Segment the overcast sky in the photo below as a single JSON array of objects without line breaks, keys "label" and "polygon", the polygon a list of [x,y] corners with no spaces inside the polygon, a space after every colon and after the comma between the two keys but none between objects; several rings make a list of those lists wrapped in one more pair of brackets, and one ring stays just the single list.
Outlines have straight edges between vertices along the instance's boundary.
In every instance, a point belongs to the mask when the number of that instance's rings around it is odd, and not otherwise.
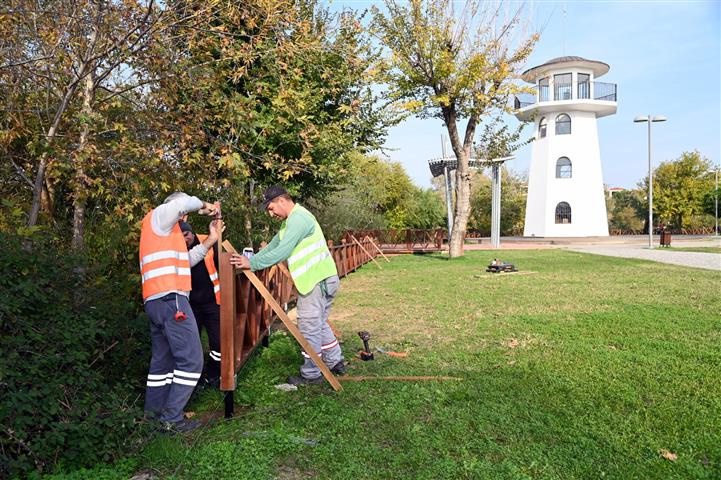
[{"label": "overcast sky", "polygon": [[[721,164],[721,1],[544,1],[526,1],[527,18],[536,29],[543,29],[540,39],[525,68],[542,64],[557,56],[574,55],[610,64],[610,70],[600,81],[618,84],[618,110],[616,114],[599,119],[598,126],[604,181],[607,185],[633,188],[647,173],[647,126],[633,123],[635,115],[666,115],[669,121],[653,125],[653,164],[679,157],[683,151],[697,150],[717,165]],[[416,184],[430,187],[430,175],[426,161],[441,154],[441,135],[446,131],[439,120],[410,119],[391,130],[386,146],[395,150],[389,153],[390,158],[402,163]],[[529,170],[531,146],[518,151],[509,166],[518,172]],[[361,10],[382,2],[336,0],[332,3],[333,9],[346,7]],[[517,121],[510,116],[509,123],[516,127]]]}]

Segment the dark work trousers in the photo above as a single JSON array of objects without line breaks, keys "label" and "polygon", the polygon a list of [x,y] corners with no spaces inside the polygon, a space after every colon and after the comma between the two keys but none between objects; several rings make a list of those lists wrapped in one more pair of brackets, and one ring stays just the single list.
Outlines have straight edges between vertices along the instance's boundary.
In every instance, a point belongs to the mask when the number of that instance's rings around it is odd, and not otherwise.
[{"label": "dark work trousers", "polygon": [[[150,320],[150,330],[152,346],[152,356],[147,380],[145,412],[159,415],[159,421],[177,422],[183,419],[183,411],[201,375],[203,364],[202,348],[194,315],[187,298],[182,295],[170,294],[164,297],[146,302],[145,310]],[[183,311],[187,317],[183,320],[176,320],[175,315],[178,310]]]},{"label": "dark work trousers", "polygon": [[205,370],[204,375],[206,379],[212,383],[220,378],[220,363],[221,359],[220,338],[220,306],[213,302],[202,304],[191,303],[192,308],[197,322],[198,332],[201,335],[203,327],[207,331],[209,347],[208,360],[205,364]]}]

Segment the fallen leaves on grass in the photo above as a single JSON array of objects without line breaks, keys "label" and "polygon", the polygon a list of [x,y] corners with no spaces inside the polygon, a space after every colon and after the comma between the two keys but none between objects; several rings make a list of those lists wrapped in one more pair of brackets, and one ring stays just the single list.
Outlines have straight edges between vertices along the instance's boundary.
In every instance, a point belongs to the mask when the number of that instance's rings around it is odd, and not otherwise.
[{"label": "fallen leaves on grass", "polygon": [[517,347],[519,344],[519,342],[516,338],[512,339],[508,342],[507,346],[512,349]]},{"label": "fallen leaves on grass", "polygon": [[193,411],[187,411],[184,413],[184,417],[188,419],[189,419],[195,416],[197,414]]},{"label": "fallen leaves on grass", "polygon": [[676,461],[678,457],[678,455],[669,451],[665,449],[661,449],[660,452],[661,456],[666,459],[670,461]]}]

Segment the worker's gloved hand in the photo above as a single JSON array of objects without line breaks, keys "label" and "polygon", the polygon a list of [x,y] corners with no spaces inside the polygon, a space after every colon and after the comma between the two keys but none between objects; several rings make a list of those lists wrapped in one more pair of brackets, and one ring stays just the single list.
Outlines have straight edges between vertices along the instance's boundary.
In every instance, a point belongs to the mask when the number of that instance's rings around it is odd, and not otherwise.
[{"label": "worker's gloved hand", "polygon": [[217,212],[217,205],[211,203],[205,202],[203,202],[203,207],[197,212],[202,215],[214,216]]},{"label": "worker's gloved hand", "polygon": [[233,265],[237,268],[242,269],[250,269],[250,262],[248,258],[239,254],[235,253],[231,255],[230,262]]},{"label": "worker's gloved hand", "polygon": [[222,220],[218,219],[211,222],[209,226],[209,238],[213,238],[213,241],[217,241],[219,234],[225,230],[225,225]]}]

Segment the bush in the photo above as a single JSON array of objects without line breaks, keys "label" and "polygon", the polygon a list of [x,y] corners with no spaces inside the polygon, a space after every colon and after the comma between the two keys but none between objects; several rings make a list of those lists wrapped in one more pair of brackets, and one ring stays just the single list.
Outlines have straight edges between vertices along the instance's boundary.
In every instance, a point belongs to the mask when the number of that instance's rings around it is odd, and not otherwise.
[{"label": "bush", "polygon": [[39,473],[88,466],[100,461],[112,461],[117,453],[123,455],[139,436],[135,418],[139,415],[148,353],[146,323],[138,313],[137,287],[122,268],[112,275],[87,268],[82,276],[78,272],[78,263],[48,242],[38,241],[24,247],[21,238],[0,232],[0,263],[2,267],[0,282],[3,300],[0,304],[0,340],[4,348],[0,367],[0,416],[2,423],[0,438],[0,477],[27,476],[34,470]]}]

